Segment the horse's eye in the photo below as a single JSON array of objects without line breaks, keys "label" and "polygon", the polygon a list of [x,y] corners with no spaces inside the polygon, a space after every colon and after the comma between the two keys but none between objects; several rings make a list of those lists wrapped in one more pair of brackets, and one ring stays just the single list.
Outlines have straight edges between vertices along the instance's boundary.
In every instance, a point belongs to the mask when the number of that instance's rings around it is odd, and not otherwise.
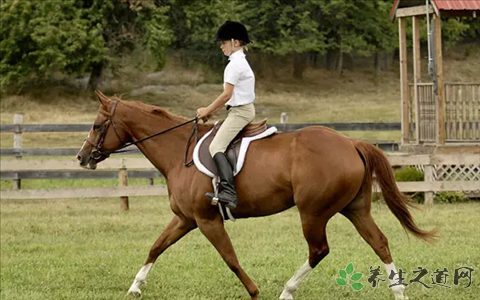
[{"label": "horse's eye", "polygon": [[101,129],[99,128],[103,125],[93,125],[93,129],[96,130]]}]

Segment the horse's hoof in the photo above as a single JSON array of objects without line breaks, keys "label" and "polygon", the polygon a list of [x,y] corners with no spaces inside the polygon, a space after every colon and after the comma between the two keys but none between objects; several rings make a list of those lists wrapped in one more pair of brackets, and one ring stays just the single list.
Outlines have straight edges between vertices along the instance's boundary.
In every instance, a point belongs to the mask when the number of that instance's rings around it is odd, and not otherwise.
[{"label": "horse's hoof", "polygon": [[293,295],[290,293],[286,292],[282,292],[282,293],[279,298],[281,300],[293,300]]},{"label": "horse's hoof", "polygon": [[134,297],[140,297],[141,295],[141,290],[137,288],[131,288],[130,290],[129,288],[127,295],[130,295]]}]

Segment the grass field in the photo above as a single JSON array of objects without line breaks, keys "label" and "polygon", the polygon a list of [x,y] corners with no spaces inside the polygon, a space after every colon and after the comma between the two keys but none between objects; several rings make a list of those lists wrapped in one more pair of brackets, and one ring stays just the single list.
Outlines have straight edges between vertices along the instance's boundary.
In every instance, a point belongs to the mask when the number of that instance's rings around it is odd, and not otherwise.
[{"label": "grass field", "polygon": [[[1,200],[1,300],[73,299],[124,299],[127,290],[145,259],[150,247],[172,217],[166,197],[131,198],[131,210],[127,213],[120,211],[117,199],[18,201]],[[407,281],[414,278],[413,272],[420,265],[430,272],[422,281],[430,284],[430,276],[437,269],[448,268],[449,274],[447,284],[451,289],[436,286],[429,290],[417,283],[408,286],[405,293],[412,299],[478,299],[480,284],[478,273],[480,269],[480,203],[452,205],[437,205],[414,214],[420,227],[429,229],[439,225],[441,237],[435,247],[407,236],[384,204],[375,203],[373,211],[374,217],[389,240],[391,250],[397,267],[407,272]],[[242,220],[226,224],[242,266],[261,289],[260,299],[277,299],[285,283],[307,259],[307,246],[302,236],[298,214],[295,208],[278,215],[259,219]],[[142,299],[250,299],[243,287],[205,238],[197,229],[168,250],[161,256],[150,274],[148,283],[144,286]],[[374,290],[367,281],[370,266],[383,265],[369,246],[362,240],[348,220],[336,215],[329,224],[327,229],[331,251],[300,288],[295,299],[301,300],[332,299],[394,299],[384,281]],[[365,274],[360,281],[366,286],[357,293],[337,285],[335,281],[339,271],[352,261],[356,271]],[[472,284],[468,289],[453,285],[454,269],[463,266],[474,267]],[[467,278],[460,282],[467,284]]]},{"label": "grass field", "polygon": [[[0,206],[1,300],[81,299],[124,299],[127,290],[145,259],[150,247],[172,217],[166,197],[130,198],[131,210],[127,213],[120,211],[118,199],[84,199],[19,201],[1,199]],[[369,71],[345,71],[344,76],[322,70],[307,69],[304,81],[296,81],[289,78],[259,79],[256,92],[257,119],[268,118],[270,123],[278,122],[281,112],[289,112],[291,123],[310,122],[400,122],[398,70],[394,69],[382,74],[376,86]],[[428,284],[435,269],[449,269],[448,284],[452,289],[438,287],[428,290],[418,283],[407,286],[407,295],[412,299],[477,299],[480,292],[480,203],[471,202],[463,204],[437,205],[414,213],[421,228],[430,229],[437,226],[441,228],[441,238],[435,247],[408,237],[384,205],[375,203],[373,215],[388,238],[396,266],[407,272],[407,280],[413,279],[413,272],[420,266],[428,269],[429,274],[422,280]],[[242,266],[260,288],[260,299],[277,299],[285,283],[307,259],[308,248],[302,236],[298,213],[292,209],[278,215],[260,219],[242,220],[226,224]],[[150,274],[142,299],[204,300],[211,299],[250,299],[243,287],[198,229],[191,233],[161,256]],[[383,266],[379,259],[346,219],[336,215],[327,228],[331,252],[303,284],[295,300],[340,299],[394,299],[384,281],[377,290],[366,282],[370,266]],[[111,80],[103,89],[107,95],[117,93],[127,100],[140,100],[163,107],[176,114],[192,118],[197,107],[208,105],[221,91],[221,84],[208,79],[209,74],[168,66],[158,77],[149,77],[145,74],[126,74],[125,80]],[[99,104],[89,95],[60,86],[27,94],[2,97],[0,104],[1,124],[11,124],[14,113],[23,113],[25,123],[92,123]],[[87,133],[55,133],[49,134],[27,133],[23,135],[23,147],[80,147]],[[480,56],[445,60],[446,81],[468,82],[479,81]],[[92,187],[117,185],[117,180],[22,180],[22,188]],[[365,276],[360,280],[366,287],[357,293],[335,284],[339,269],[344,269],[350,261]],[[464,266],[474,267],[472,287],[453,286],[454,269]],[[400,140],[400,132],[346,132],[348,136],[361,139],[380,140]],[[1,148],[12,148],[12,134],[0,134]],[[146,185],[147,179],[129,180],[129,185]],[[11,189],[11,181],[1,180],[1,189]],[[222,111],[215,119],[226,116]],[[141,89],[149,85],[156,88]]]}]

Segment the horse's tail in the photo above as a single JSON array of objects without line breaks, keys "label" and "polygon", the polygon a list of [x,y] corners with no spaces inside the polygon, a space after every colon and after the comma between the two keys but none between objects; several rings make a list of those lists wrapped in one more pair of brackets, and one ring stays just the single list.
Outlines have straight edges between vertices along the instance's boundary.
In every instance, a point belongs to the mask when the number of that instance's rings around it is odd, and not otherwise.
[{"label": "horse's tail", "polygon": [[394,174],[391,166],[387,158],[381,150],[369,143],[361,141],[356,141],[354,145],[363,158],[365,163],[365,173],[364,184],[367,184],[366,188],[371,189],[373,171],[376,175],[376,180],[380,187],[386,203],[390,210],[400,222],[406,231],[408,231],[415,236],[429,242],[433,242],[436,238],[437,229],[430,231],[424,231],[417,227],[409,210],[408,207],[418,208],[409,202],[409,198],[400,192],[396,184]]}]

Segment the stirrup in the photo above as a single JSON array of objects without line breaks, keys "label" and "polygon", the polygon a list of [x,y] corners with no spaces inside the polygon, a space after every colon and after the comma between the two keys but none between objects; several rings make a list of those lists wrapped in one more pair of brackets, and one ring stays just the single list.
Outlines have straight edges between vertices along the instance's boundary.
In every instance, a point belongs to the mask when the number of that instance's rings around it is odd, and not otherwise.
[{"label": "stirrup", "polygon": [[[218,194],[218,185],[217,187],[218,179],[216,175],[212,180],[212,184],[214,189],[213,196],[210,200],[211,200],[211,205],[216,206],[217,206],[219,201]],[[207,198],[210,198],[208,194],[212,194],[210,193],[208,193],[206,194]]]}]

